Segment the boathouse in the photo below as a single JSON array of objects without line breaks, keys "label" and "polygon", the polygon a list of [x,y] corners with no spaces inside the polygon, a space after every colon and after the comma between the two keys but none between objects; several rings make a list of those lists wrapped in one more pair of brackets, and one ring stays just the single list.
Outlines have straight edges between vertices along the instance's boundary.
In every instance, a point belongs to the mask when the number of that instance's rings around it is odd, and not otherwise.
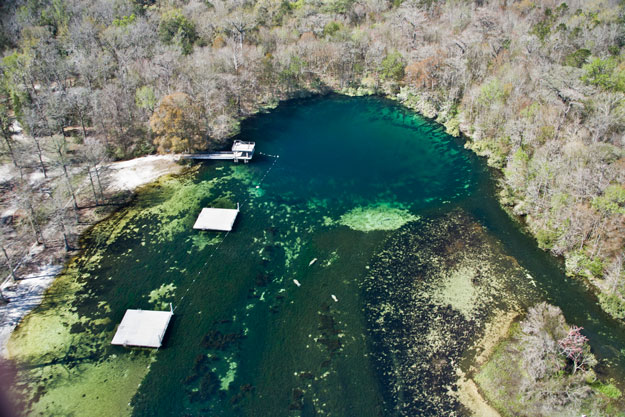
[{"label": "boathouse", "polygon": [[255,149],[255,142],[251,142],[238,140],[235,140],[231,151],[227,151],[186,155],[183,157],[187,159],[204,160],[232,160],[236,162],[242,161],[247,164],[253,157]]},{"label": "boathouse", "polygon": [[255,142],[251,142],[245,141],[235,140],[233,144],[232,151],[234,154],[234,162],[237,162],[242,159],[245,163],[249,162],[252,158],[254,153],[255,147]]}]

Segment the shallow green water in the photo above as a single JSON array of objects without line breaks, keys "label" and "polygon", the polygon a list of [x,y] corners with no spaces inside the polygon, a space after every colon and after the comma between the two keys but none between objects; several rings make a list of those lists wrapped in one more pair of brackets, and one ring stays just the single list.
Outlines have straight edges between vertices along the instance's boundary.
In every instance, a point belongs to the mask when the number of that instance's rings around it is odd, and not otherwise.
[{"label": "shallow green water", "polygon": [[[69,367],[67,380],[77,379],[85,362],[102,363],[135,354],[138,360],[153,361],[132,402],[135,416],[209,415],[214,416],[273,416],[294,415],[371,416],[390,415],[394,399],[385,388],[375,357],[380,353],[368,337],[365,299],[360,286],[369,264],[386,239],[406,223],[447,212],[458,207],[478,219],[534,279],[539,293],[562,308],[569,321],[585,327],[597,354],[618,373],[623,368],[624,330],[605,316],[579,284],[566,280],[557,264],[517,230],[492,197],[492,183],[485,165],[434,124],[388,101],[375,98],[330,97],[284,103],[274,111],[250,119],[242,125],[241,138],[256,141],[258,153],[251,164],[209,163],[188,178],[172,179],[143,191],[133,204],[93,231],[86,241],[87,249],[70,269],[81,286],[73,292],[57,284],[37,314],[52,312],[66,304],[82,324],[72,329],[80,351],[39,364],[35,354],[25,363],[30,368],[59,362]],[[154,353],[131,351],[106,344],[127,308],[161,308],[173,301],[176,313],[162,349]],[[232,233],[194,232],[191,227],[201,206],[234,207],[238,202],[242,209]],[[83,394],[97,397],[98,384]],[[113,224],[122,225],[112,233]]]},{"label": "shallow green water", "polygon": [[[230,201],[242,203],[242,213],[235,228],[205,267],[203,255],[212,253],[213,246],[184,261],[189,277],[201,268],[205,268],[185,299],[178,302],[176,322],[169,335],[167,350],[163,350],[143,385],[135,406],[135,415],[172,415],[182,410],[208,410],[215,415],[306,415],[373,416],[382,414],[382,396],[368,348],[359,281],[372,254],[389,232],[407,222],[424,210],[448,204],[470,194],[474,176],[466,153],[433,125],[385,101],[338,98],[287,103],[268,115],[259,116],[244,124],[241,137],[256,141],[261,154],[249,165],[236,168],[245,178],[228,182],[203,203],[231,191]],[[232,391],[218,390],[205,401],[190,396],[184,391],[200,388],[202,376],[186,386],[177,383],[190,375],[195,358],[202,353],[220,357],[207,365],[221,382],[236,362]],[[203,335],[216,331],[227,333],[243,332],[246,337],[220,350],[200,347]],[[197,182],[228,174],[230,164],[208,166],[198,174]],[[251,384],[253,392],[240,395],[234,407],[230,403],[245,384]],[[194,234],[185,229],[175,240],[179,242]],[[167,377],[176,382],[174,387],[162,382]],[[215,324],[215,320],[233,320],[229,323]]]}]

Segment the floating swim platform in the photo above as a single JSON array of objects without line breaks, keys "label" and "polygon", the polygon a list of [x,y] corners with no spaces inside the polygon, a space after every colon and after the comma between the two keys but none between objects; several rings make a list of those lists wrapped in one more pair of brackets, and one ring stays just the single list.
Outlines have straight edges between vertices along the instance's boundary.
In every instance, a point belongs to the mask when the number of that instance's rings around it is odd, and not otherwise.
[{"label": "floating swim platform", "polygon": [[157,311],[134,309],[128,309],[125,314],[110,344],[132,347],[160,348],[165,334],[173,314],[173,310],[167,311]]},{"label": "floating swim platform", "polygon": [[203,230],[226,231],[231,231],[239,211],[237,204],[237,209],[209,208],[203,208],[198,217],[192,229]]}]

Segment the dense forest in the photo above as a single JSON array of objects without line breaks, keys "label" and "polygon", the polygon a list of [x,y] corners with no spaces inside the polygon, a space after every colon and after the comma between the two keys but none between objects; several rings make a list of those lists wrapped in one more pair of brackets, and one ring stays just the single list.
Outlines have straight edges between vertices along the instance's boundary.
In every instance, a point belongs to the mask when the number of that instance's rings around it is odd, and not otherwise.
[{"label": "dense forest", "polygon": [[[99,205],[106,199],[99,184],[102,162],[154,153],[186,152],[219,146],[237,131],[239,120],[287,98],[329,92],[388,95],[444,124],[452,135],[466,134],[468,146],[502,171],[501,200],[514,214],[523,218],[541,247],[565,258],[568,274],[588,279],[598,291],[603,308],[616,317],[625,318],[625,137],[625,54],[625,9],[622,1],[438,0],[169,0],[21,0],[1,4],[0,126],[4,166],[11,165],[14,175],[2,179],[3,199],[19,196],[19,219],[2,225],[2,260],[8,265],[23,256],[22,247],[52,239],[43,232],[47,224],[62,229],[66,248],[73,224],[80,221],[75,193],[78,183],[90,179],[91,200]],[[69,208],[62,203],[67,198],[74,199]],[[50,176],[58,181],[35,181]]]}]

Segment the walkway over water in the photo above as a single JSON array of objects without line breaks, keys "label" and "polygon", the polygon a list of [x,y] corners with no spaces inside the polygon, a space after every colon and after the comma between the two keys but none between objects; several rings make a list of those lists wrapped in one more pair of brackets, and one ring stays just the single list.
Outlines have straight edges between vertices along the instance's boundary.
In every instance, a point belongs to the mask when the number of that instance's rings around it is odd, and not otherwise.
[{"label": "walkway over water", "polygon": [[252,159],[255,148],[255,142],[252,142],[236,140],[233,144],[231,151],[225,151],[208,153],[194,154],[183,155],[185,159],[203,160],[234,160],[235,163],[241,160],[247,163]]},{"label": "walkway over water", "polygon": [[[450,362],[461,363],[459,343],[474,338],[465,316],[488,304],[472,300],[479,291],[499,298],[512,282],[505,270],[515,268],[517,281],[537,290],[536,303],[545,300],[561,307],[569,324],[582,325],[596,355],[621,389],[625,333],[621,325],[606,318],[581,283],[565,278],[558,263],[519,230],[498,204],[487,166],[441,128],[387,100],[333,96],[285,103],[272,112],[242,122],[241,136],[262,143],[262,157],[245,166],[217,161],[143,189],[132,203],[92,229],[85,237],[85,249],[49,289],[41,305],[16,330],[9,344],[20,368],[16,387],[32,399],[31,415],[122,415],[147,416],[210,415],[226,417],[334,415],[352,417],[459,415],[442,386],[451,386],[456,378]],[[177,306],[158,353],[109,344],[127,309],[163,310],[170,301]],[[193,225],[203,207],[233,207],[238,201],[243,214],[235,219],[237,233],[193,230]],[[441,351],[412,350],[419,329],[429,329],[428,340],[453,349],[451,356]],[[462,267],[454,261],[471,248],[478,256],[475,268]],[[452,212],[463,212],[470,221],[441,223],[440,216]],[[431,253],[438,257],[437,269],[450,268],[437,280],[428,262]],[[435,333],[430,326],[434,318],[459,332]],[[432,285],[423,309],[409,297],[426,294],[420,285]],[[487,269],[483,260],[497,255],[498,263]],[[382,326],[397,337],[377,338]],[[429,358],[449,358],[443,365]],[[443,392],[444,399],[424,394]],[[377,344],[376,340],[397,342],[393,345]],[[497,300],[494,307],[498,313],[504,305]],[[430,308],[430,299],[441,304]],[[519,298],[530,293],[518,290]]]}]

